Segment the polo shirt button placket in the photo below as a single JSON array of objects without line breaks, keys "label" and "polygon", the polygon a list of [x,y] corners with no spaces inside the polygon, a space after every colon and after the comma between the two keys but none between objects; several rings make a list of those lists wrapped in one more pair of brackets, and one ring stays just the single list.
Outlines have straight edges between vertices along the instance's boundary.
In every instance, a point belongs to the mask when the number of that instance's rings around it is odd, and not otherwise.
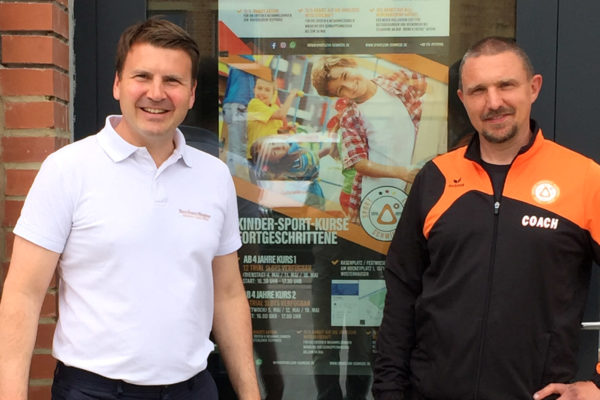
[{"label": "polo shirt button placket", "polygon": [[165,189],[163,184],[159,180],[155,178],[153,182],[153,189],[152,187],[154,203],[157,204],[166,204],[168,200],[168,197]]}]

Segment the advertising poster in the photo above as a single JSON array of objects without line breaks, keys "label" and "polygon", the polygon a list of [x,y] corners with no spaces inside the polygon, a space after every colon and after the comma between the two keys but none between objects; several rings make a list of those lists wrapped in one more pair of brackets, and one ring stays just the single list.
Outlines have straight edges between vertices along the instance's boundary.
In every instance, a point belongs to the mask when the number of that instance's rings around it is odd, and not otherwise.
[{"label": "advertising poster", "polygon": [[449,0],[393,0],[365,2],[361,0],[303,1],[253,1],[219,0],[220,157],[229,165],[238,192],[240,229],[243,245],[239,252],[240,267],[252,313],[255,355],[262,386],[268,398],[296,398],[299,391],[310,397],[327,399],[368,398],[371,384],[371,363],[386,292],[383,276],[385,257],[416,172],[429,160],[447,149],[448,67],[437,61],[447,52],[449,29]]}]

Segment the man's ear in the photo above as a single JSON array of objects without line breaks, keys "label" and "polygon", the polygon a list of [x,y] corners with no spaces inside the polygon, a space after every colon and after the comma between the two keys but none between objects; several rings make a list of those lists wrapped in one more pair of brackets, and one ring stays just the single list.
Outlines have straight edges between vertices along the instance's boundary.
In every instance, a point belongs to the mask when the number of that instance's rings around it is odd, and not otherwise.
[{"label": "man's ear", "polygon": [[459,98],[461,101],[462,103],[463,101],[463,93],[461,89],[458,89],[457,92],[457,94]]},{"label": "man's ear", "polygon": [[113,96],[116,101],[120,100],[120,90],[119,92],[120,78],[118,72],[116,72],[113,84]]},{"label": "man's ear", "polygon": [[189,100],[188,109],[190,109],[193,107],[195,100],[195,96],[197,84],[198,83],[197,80],[194,80],[194,83],[191,89],[191,95]]},{"label": "man's ear", "polygon": [[532,78],[530,83],[531,87],[531,103],[535,102],[541,90],[543,80],[542,75],[538,74],[535,74]]}]

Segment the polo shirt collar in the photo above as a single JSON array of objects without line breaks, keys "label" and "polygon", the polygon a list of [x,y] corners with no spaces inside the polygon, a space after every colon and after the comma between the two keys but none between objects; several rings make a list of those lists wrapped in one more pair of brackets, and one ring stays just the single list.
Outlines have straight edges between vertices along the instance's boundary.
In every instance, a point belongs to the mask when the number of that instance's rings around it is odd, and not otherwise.
[{"label": "polo shirt collar", "polygon": [[[119,115],[109,115],[106,119],[105,126],[97,135],[99,144],[109,157],[115,162],[119,162],[124,160],[131,156],[138,148],[138,147],[126,141],[118,134],[114,128],[119,122],[122,117]],[[181,158],[188,168],[192,166],[191,158],[187,148],[184,136],[178,128],[174,137],[175,147],[173,154],[177,159]]]},{"label": "polo shirt collar", "polygon": [[174,154],[178,157],[180,156],[187,167],[192,167],[192,159],[189,153],[189,149],[186,145],[185,137],[181,131],[177,128],[174,139],[175,145]]}]

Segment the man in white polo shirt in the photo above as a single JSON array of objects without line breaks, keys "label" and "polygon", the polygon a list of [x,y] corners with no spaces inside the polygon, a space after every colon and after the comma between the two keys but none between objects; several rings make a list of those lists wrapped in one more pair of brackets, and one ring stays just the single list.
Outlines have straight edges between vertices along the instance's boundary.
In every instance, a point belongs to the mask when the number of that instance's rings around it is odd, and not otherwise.
[{"label": "man in white polo shirt", "polygon": [[152,19],[128,28],[119,40],[113,95],[120,104],[122,116],[109,116],[101,132],[65,147],[49,156],[42,166],[31,189],[14,232],[14,248],[0,308],[0,400],[26,400],[28,376],[41,304],[55,269],[59,277],[59,316],[52,351],[58,362],[52,391],[54,399],[217,399],[216,386],[206,369],[208,356],[214,347],[208,336],[212,331],[239,399],[260,399],[253,361],[250,312],[239,272],[236,250],[240,247],[235,191],[227,166],[216,158],[188,146],[178,128],[194,101],[199,55],[197,45],[185,31],[164,20]]}]

